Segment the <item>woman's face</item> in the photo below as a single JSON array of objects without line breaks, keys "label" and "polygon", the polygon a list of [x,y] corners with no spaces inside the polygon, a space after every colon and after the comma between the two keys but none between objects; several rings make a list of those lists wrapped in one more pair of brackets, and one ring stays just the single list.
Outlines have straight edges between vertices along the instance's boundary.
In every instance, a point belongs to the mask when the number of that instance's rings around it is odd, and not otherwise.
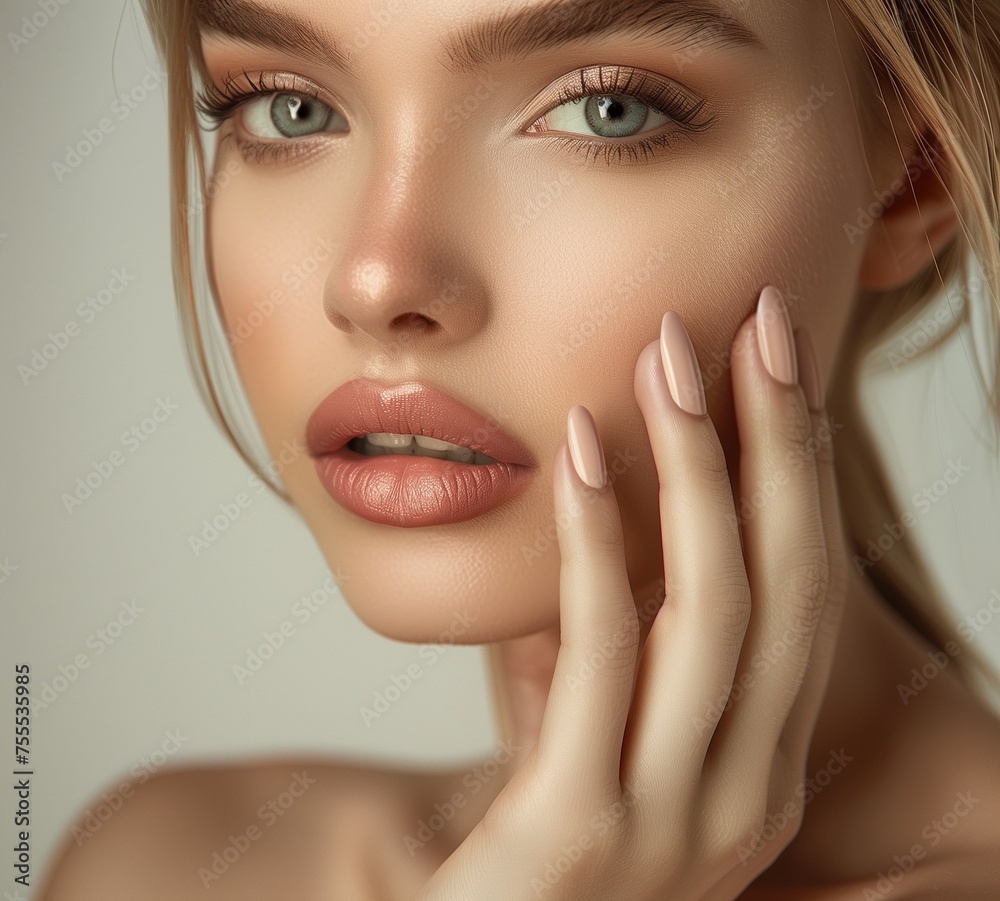
[{"label": "woman's face", "polygon": [[[286,487],[358,616],[377,631],[404,641],[492,642],[552,627],[558,620],[559,556],[553,512],[552,467],[570,406],[584,404],[597,420],[624,523],[630,578],[639,603],[653,596],[663,575],[655,467],[633,386],[634,364],[641,349],[657,338],[663,312],[676,309],[688,327],[702,366],[709,408],[735,477],[739,454],[727,361],[736,330],[769,282],[784,292],[793,323],[810,328],[824,375],[828,377],[858,281],[864,243],[846,229],[872,199],[854,97],[861,49],[837,5],[727,0],[713,19],[705,2],[625,0],[413,1],[403,0],[203,0],[205,61],[216,87],[231,75],[236,91],[263,89],[220,128],[209,211],[209,265],[243,384]],[[520,442],[536,461],[506,498],[468,518],[432,525],[393,525],[348,508],[329,493],[307,448],[307,421],[330,391],[361,376],[392,386],[419,382],[448,394]],[[365,484],[390,495],[399,485],[383,472]],[[221,33],[234,28],[260,32],[250,43]],[[438,495],[432,475],[423,484],[431,506]]]}]

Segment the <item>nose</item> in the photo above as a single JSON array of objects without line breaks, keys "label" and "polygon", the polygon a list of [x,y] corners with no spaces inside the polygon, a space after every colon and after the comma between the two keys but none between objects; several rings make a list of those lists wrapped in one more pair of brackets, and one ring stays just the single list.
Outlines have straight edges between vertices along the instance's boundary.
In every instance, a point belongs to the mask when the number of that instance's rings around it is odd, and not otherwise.
[{"label": "nose", "polygon": [[384,345],[410,343],[416,336],[439,347],[468,339],[484,326],[488,316],[486,290],[474,272],[473,238],[463,226],[458,190],[448,184],[447,155],[423,160],[401,147],[398,153],[376,153],[361,189],[354,194],[344,247],[324,285],[323,308],[329,323],[349,336],[366,338]]}]

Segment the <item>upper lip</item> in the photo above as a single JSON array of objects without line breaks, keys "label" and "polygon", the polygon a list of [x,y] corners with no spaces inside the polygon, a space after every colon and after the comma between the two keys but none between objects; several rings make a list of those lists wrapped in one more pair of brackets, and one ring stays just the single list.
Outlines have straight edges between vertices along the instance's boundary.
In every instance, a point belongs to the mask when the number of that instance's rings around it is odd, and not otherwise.
[{"label": "upper lip", "polygon": [[358,378],[342,384],[322,400],[309,418],[306,427],[306,441],[309,452],[313,457],[335,452],[357,436],[379,432],[428,436],[472,449],[502,462],[532,467],[537,464],[530,451],[519,441],[501,429],[495,420],[468,407],[441,391],[416,381],[389,385],[367,378]]}]

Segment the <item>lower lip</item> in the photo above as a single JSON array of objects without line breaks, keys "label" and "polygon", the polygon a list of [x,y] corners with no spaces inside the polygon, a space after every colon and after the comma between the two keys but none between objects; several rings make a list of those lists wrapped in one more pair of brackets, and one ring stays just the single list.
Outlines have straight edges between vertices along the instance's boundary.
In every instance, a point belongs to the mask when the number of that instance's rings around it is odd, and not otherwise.
[{"label": "lower lip", "polygon": [[516,496],[526,488],[534,472],[530,467],[502,462],[476,465],[429,457],[393,454],[369,456],[350,450],[346,445],[338,451],[315,458],[315,465],[320,481],[331,496],[344,507],[357,515],[376,523],[404,527],[432,526],[465,521],[484,514]]}]

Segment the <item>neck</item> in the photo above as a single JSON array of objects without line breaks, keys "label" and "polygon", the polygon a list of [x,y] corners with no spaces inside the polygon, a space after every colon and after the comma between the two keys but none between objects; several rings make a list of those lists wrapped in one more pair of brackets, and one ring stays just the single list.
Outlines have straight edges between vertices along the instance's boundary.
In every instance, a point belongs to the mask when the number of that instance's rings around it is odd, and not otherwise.
[{"label": "neck", "polygon": [[[827,690],[817,721],[806,773],[816,772],[824,766],[831,750],[850,745],[865,754],[885,731],[872,725],[885,723],[888,693],[895,700],[895,677],[903,662],[913,657],[915,647],[908,627],[892,613],[873,585],[849,563],[849,580],[842,623]],[[537,740],[559,646],[558,625],[549,629],[492,645],[496,694],[505,701],[509,734],[505,736],[517,750],[511,768],[516,771]],[[643,642],[653,617],[641,616]],[[650,585],[635,597],[651,597],[656,586]]]}]

